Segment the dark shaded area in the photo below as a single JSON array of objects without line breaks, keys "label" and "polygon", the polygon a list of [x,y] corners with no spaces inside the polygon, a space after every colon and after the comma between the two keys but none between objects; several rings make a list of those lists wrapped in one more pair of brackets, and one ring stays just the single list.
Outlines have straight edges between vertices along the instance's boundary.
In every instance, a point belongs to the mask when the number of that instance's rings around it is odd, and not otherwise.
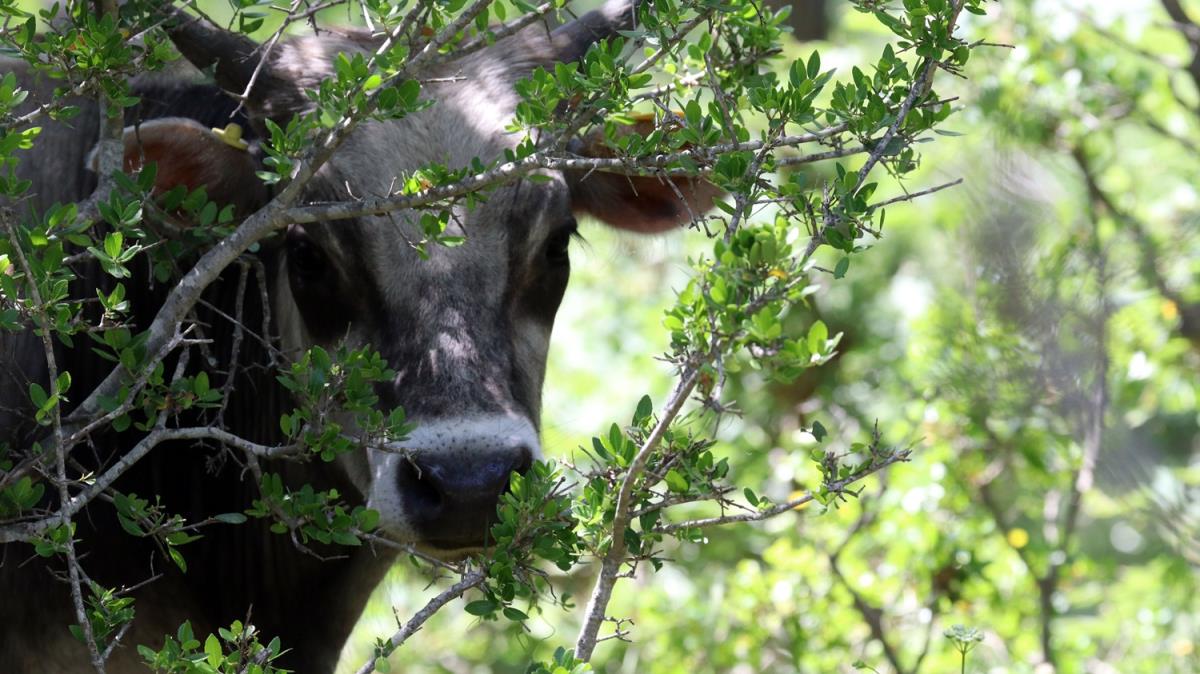
[{"label": "dark shaded area", "polygon": [[776,8],[789,6],[793,9],[787,23],[793,28],[793,34],[797,40],[804,41],[824,40],[828,37],[832,22],[832,17],[829,6],[828,0],[794,0],[790,2],[786,0],[771,0],[770,5]]}]

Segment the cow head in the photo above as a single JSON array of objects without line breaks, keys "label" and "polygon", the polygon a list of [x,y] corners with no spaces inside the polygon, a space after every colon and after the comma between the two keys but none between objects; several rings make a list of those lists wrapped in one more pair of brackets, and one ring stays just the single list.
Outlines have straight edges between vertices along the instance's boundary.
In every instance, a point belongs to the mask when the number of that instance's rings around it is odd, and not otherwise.
[{"label": "cow head", "polygon": [[[457,212],[449,233],[466,237],[461,247],[430,247],[422,260],[411,244],[419,238],[419,211],[287,227],[273,297],[276,326],[286,349],[297,353],[312,345],[373,345],[398,374],[381,392],[383,406],[402,406],[418,427],[402,447],[344,457],[341,464],[392,536],[447,554],[484,545],[499,495],[506,489],[512,471],[525,471],[541,454],[538,436],[541,390],[551,329],[570,271],[568,247],[576,230],[576,215],[589,213],[616,227],[641,232],[662,232],[707,209],[716,195],[711,187],[597,173],[585,176],[548,172],[538,181],[519,181],[492,191],[481,206]],[[390,195],[398,178],[431,161],[454,167],[468,166],[472,159],[493,160],[521,139],[505,130],[519,101],[512,86],[536,67],[579,58],[591,43],[632,23],[630,4],[611,3],[603,10],[592,12],[550,34],[536,26],[431,72],[423,93],[434,105],[401,121],[369,122],[356,129],[309,185],[307,200],[325,201]],[[126,162],[157,161],[159,189],[205,186],[211,198],[251,210],[265,202],[252,156],[189,120],[163,119],[141,125],[127,136]],[[326,34],[278,44],[260,74],[248,103],[252,117],[284,120],[312,104],[304,92],[331,74],[336,53],[374,50],[376,42],[366,34]],[[259,60],[252,41],[188,18],[169,31],[180,50],[196,66],[213,69],[219,86],[240,94]]]}]

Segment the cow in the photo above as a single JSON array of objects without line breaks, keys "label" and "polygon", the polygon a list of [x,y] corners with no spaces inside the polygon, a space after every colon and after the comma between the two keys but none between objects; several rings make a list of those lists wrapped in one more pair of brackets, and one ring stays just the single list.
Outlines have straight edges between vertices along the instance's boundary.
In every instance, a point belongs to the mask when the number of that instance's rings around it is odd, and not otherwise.
[{"label": "cow", "polygon": [[[457,208],[450,233],[466,237],[459,247],[430,246],[423,260],[409,243],[419,237],[411,212],[288,226],[257,251],[256,274],[230,267],[207,291],[193,318],[210,344],[188,367],[235,375],[223,421],[228,431],[265,446],[284,442],[277,419],[294,404],[276,378],[279,353],[289,360],[311,347],[372,346],[396,374],[377,388],[381,409],[402,407],[415,428],[399,450],[355,449],[332,462],[272,461],[263,466],[295,487],[337,488],[346,500],[378,510],[382,534],[435,556],[454,558],[483,548],[496,505],[514,471],[521,473],[540,457],[540,399],[551,328],[570,273],[568,246],[576,231],[576,215],[591,214],[615,227],[637,232],[662,232],[709,208],[717,193],[702,183],[547,170],[537,179],[499,186],[476,209]],[[303,672],[332,672],[353,625],[397,553],[377,545],[306,552],[286,536],[269,533],[267,520],[205,528],[203,538],[184,547],[186,574],[165,560],[152,542],[123,533],[110,505],[95,501],[75,518],[83,568],[106,587],[126,588],[136,598],[136,619],[109,662],[108,672],[143,671],[133,644],[158,645],[186,619],[201,636],[248,614],[262,634],[279,637],[288,651],[277,664]],[[250,40],[191,17],[170,23],[168,33],[188,62],[214,73],[215,84],[157,78],[137,83],[141,104],[127,115],[125,167],[157,163],[156,192],[203,186],[212,200],[236,205],[241,216],[265,205],[272,194],[254,175],[262,166],[258,140],[267,119],[284,121],[312,105],[305,93],[331,74],[337,53],[370,53],[382,38],[354,30],[291,38],[271,49],[245,107],[223,94],[244,91],[260,53]],[[537,68],[578,59],[590,45],[632,25],[632,3],[615,0],[552,31],[536,24],[463,57],[418,73],[429,107],[402,119],[366,122],[354,130],[307,187],[302,201],[313,203],[389,194],[398,178],[431,161],[458,168],[501,157],[521,139],[508,130],[518,102],[513,84]],[[75,621],[60,561],[32,561],[29,545],[8,544],[0,553],[0,672],[87,671],[88,653],[66,628]],[[163,507],[192,521],[249,508],[258,488],[231,454],[210,443],[160,446],[132,466],[114,486],[119,493],[159,497]],[[95,104],[85,102],[73,126],[51,125],[20,169],[33,180],[32,207],[83,199],[96,183],[85,171],[88,150],[97,138]],[[27,381],[46,378],[41,342],[28,333],[0,336],[0,437],[19,456],[40,431],[28,423]],[[97,385],[112,367],[78,337],[73,348],[58,344],[57,365],[73,374],[73,403]],[[72,475],[111,466],[138,437],[127,432],[98,436],[72,453]],[[144,330],[168,289],[137,268],[128,286],[132,324]],[[76,297],[93,297],[113,281],[89,267],[72,290]],[[245,339],[233,349],[233,305],[245,327],[270,321],[265,340]],[[233,147],[213,132],[232,118],[246,127],[247,148]]]}]

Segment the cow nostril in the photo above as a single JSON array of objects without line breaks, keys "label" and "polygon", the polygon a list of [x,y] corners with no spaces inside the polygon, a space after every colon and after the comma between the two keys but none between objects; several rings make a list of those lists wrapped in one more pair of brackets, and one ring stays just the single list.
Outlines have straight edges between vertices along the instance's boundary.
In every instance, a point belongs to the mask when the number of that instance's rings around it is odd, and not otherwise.
[{"label": "cow nostril", "polygon": [[427,468],[423,468],[410,458],[406,458],[401,464],[398,477],[401,492],[406,495],[407,505],[423,517],[435,516],[442,508],[445,498],[444,494],[431,470]]},{"label": "cow nostril", "polygon": [[522,475],[526,474],[531,469],[533,462],[533,457],[532,452],[527,446],[522,446],[518,448],[516,456],[511,469],[512,471]]},{"label": "cow nostril", "polygon": [[511,493],[511,485],[512,473],[523,475],[527,474],[532,467],[533,462],[532,453],[528,447],[520,446],[510,464],[508,472],[505,473],[505,482],[501,490],[500,495]]}]

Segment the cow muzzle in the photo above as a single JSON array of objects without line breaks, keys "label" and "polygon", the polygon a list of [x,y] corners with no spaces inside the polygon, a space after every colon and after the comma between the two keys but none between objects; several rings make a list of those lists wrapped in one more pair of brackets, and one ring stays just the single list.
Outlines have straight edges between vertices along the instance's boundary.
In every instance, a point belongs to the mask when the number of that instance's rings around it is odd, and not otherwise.
[{"label": "cow muzzle", "polygon": [[528,419],[494,415],[481,417],[416,420],[417,427],[407,440],[397,443],[386,452],[372,451],[371,461],[373,478],[367,505],[380,511],[382,527],[387,534],[441,556],[454,556],[487,547],[491,527],[497,520],[496,512],[500,497],[507,492],[513,472],[523,475],[542,454],[536,431]]}]

